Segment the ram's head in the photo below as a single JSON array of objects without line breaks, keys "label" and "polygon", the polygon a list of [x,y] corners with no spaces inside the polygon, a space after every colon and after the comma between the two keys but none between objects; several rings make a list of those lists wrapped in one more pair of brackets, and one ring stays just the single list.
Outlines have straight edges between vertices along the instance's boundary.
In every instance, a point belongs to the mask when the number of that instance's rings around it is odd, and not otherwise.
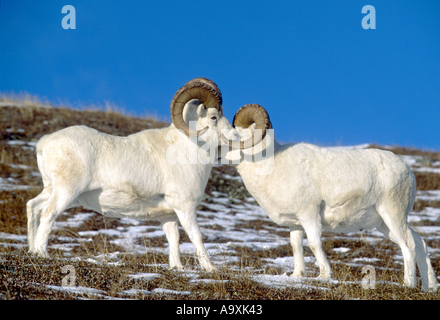
[{"label": "ram's head", "polygon": [[221,91],[214,82],[205,78],[201,77],[191,80],[178,90],[172,99],[170,109],[172,122],[176,128],[182,130],[188,137],[200,137],[199,139],[210,143],[225,144],[220,137],[225,133],[227,137],[238,136],[237,132],[233,128],[228,120],[223,114]]},{"label": "ram's head", "polygon": [[233,126],[239,133],[242,139],[241,141],[235,141],[223,135],[222,136],[222,140],[231,147],[237,149],[248,149],[260,143],[266,136],[267,130],[273,128],[267,111],[261,106],[257,104],[247,104],[238,110],[233,120]]}]

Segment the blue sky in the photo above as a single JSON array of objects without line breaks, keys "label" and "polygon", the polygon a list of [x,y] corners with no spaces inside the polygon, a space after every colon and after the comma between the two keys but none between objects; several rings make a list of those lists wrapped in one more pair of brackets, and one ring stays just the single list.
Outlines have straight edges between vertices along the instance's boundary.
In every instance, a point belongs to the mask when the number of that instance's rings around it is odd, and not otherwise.
[{"label": "blue sky", "polygon": [[[365,1],[351,0],[329,1],[181,1],[59,1],[1,0],[0,17],[0,92],[23,91],[57,102],[68,102],[72,105],[111,102],[134,114],[156,114],[169,118],[169,104],[176,90],[188,80],[201,76],[208,77],[218,84],[223,93],[225,114],[231,121],[237,109],[248,103],[259,103],[269,112],[278,140],[285,142],[309,142],[321,145],[345,145],[372,143],[440,150],[440,1]],[[73,5],[76,10],[76,29],[63,30],[61,23],[64,16],[61,12],[63,5]],[[361,23],[364,16],[361,11],[364,5],[373,5],[376,11],[376,29],[363,30]]]}]

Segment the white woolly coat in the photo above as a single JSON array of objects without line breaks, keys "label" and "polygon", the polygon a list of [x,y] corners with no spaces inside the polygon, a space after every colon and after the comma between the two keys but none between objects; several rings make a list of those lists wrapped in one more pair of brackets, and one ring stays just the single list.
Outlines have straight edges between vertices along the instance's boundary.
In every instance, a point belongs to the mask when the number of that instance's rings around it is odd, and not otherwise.
[{"label": "white woolly coat", "polygon": [[[302,244],[304,232],[307,234],[308,242],[319,264],[320,278],[331,278],[331,268],[322,248],[321,235],[322,230],[337,232],[354,232],[359,230],[376,228],[401,247],[404,260],[404,284],[413,288],[416,284],[416,260],[420,271],[423,290],[437,291],[435,274],[428,256],[425,243],[417,233],[409,227],[407,217],[414,204],[416,192],[416,182],[414,174],[402,160],[391,152],[373,149],[357,150],[329,149],[303,143],[286,145],[280,145],[275,141],[272,128],[263,140],[252,149],[235,150],[227,154],[225,158],[234,163],[247,189],[274,222],[280,225],[289,227],[295,263],[293,277],[305,276],[306,272]],[[261,154],[262,148],[266,154]],[[251,132],[255,125],[251,125]]]},{"label": "white woolly coat", "polygon": [[273,161],[273,172],[269,175],[259,175],[258,171],[261,164],[244,161],[239,164],[237,168],[248,190],[273,220],[280,225],[290,226],[300,224],[302,214],[306,214],[310,207],[319,207],[320,217],[323,229],[338,232],[348,232],[372,228],[381,223],[381,218],[375,211],[376,206],[388,201],[390,197],[395,198],[395,210],[407,212],[412,206],[415,198],[416,187],[414,175],[407,165],[391,152],[372,149],[364,150],[335,150],[317,147],[313,145],[300,143],[286,146],[276,144]]}]

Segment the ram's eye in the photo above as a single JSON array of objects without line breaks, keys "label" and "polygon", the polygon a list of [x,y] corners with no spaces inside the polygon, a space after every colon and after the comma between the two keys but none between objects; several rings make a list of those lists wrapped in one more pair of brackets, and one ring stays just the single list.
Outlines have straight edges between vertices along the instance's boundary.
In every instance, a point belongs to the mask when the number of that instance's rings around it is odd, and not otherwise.
[{"label": "ram's eye", "polygon": [[212,116],[211,119],[211,120],[216,121],[217,119],[217,117],[216,116]]}]

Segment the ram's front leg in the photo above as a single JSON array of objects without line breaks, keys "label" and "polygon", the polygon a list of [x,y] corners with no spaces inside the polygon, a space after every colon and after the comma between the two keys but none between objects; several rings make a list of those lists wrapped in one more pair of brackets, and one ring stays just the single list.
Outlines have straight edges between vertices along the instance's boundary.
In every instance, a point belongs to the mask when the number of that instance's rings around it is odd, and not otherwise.
[{"label": "ram's front leg", "polygon": [[170,269],[176,268],[182,271],[183,267],[181,262],[179,248],[179,241],[180,237],[178,229],[178,222],[176,217],[175,220],[167,220],[161,221],[162,228],[166,235],[169,245],[169,265]]},{"label": "ram's front leg", "polygon": [[294,262],[294,271],[291,277],[303,277],[306,275],[306,271],[303,252],[303,248],[302,244],[304,232],[303,228],[300,226],[290,227],[290,237],[291,245],[293,250]]},{"label": "ram's front leg", "polygon": [[202,241],[202,236],[197,222],[196,215],[196,208],[184,212],[176,209],[175,211],[183,228],[184,228],[195,247],[196,253],[202,270],[210,272],[214,272],[218,270],[211,262]]},{"label": "ram's front leg", "polygon": [[309,210],[306,210],[300,219],[302,225],[306,233],[310,248],[315,256],[319,266],[320,272],[319,278],[324,279],[330,279],[332,275],[331,267],[327,259],[322,247],[321,235],[322,231],[321,218],[319,212],[319,206],[314,206],[312,205]]}]

